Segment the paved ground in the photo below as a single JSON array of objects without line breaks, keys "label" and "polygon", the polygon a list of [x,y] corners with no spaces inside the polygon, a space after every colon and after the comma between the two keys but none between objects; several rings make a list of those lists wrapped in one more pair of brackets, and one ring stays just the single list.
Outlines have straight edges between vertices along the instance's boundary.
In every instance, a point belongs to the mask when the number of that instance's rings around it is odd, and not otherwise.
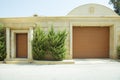
[{"label": "paved ground", "polygon": [[59,65],[43,65],[27,64],[0,64],[0,80],[120,80],[120,62],[119,62],[112,60],[108,59],[110,60],[92,59],[83,59],[79,60],[75,60],[76,62],[75,64]]}]

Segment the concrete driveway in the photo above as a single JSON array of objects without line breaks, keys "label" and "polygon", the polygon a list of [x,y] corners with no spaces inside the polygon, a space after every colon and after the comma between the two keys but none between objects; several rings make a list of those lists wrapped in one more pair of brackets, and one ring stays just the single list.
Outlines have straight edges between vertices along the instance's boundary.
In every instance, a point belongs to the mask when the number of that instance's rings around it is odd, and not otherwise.
[{"label": "concrete driveway", "polygon": [[114,61],[115,60],[105,59],[77,59],[79,60],[75,60],[75,64],[71,64],[51,65],[43,65],[27,64],[0,64],[0,80],[120,80],[120,62]]}]

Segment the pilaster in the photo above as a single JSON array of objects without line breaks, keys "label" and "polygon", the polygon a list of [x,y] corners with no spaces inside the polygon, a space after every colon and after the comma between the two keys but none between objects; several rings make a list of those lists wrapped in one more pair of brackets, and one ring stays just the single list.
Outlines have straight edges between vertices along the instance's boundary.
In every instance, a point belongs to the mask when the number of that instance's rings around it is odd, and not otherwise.
[{"label": "pilaster", "polygon": [[7,54],[6,58],[7,60],[10,59],[10,28],[6,28],[6,52]]}]

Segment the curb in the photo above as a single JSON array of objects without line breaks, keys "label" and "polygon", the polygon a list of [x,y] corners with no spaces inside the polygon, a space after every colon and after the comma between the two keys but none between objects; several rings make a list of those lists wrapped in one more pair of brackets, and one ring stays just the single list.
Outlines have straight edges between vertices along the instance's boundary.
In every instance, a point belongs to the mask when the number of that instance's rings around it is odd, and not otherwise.
[{"label": "curb", "polygon": [[[37,60],[30,61],[26,60],[24,61],[18,60],[20,61],[16,60],[13,60],[15,61],[5,61],[6,64],[38,64],[45,65],[58,64],[74,64],[75,63],[74,60],[70,60],[56,61],[51,61]],[[2,60],[1,64],[5,63],[3,62]]]},{"label": "curb", "polygon": [[74,60],[69,60],[57,61],[39,61],[35,60],[31,63],[34,64],[41,64],[45,65],[58,64],[74,64],[75,63]]}]

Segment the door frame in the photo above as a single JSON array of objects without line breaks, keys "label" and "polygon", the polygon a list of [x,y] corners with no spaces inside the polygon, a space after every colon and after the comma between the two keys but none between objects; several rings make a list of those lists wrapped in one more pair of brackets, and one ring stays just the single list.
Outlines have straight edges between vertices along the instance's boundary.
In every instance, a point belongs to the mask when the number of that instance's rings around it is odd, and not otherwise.
[{"label": "door frame", "polygon": [[28,37],[27,44],[28,47],[27,52],[28,50],[27,54],[27,58],[29,58],[29,53],[28,55],[29,51],[29,44],[30,46],[29,41],[29,31],[27,30],[11,30],[11,58],[17,58],[16,55],[16,34],[19,33],[27,33],[27,39]]},{"label": "door frame", "polygon": [[83,23],[77,22],[72,22],[74,23],[70,23],[70,55],[72,59],[73,57],[73,27],[75,26],[79,27],[77,26],[83,27],[87,27],[85,26],[90,27],[109,27],[109,31],[110,29],[109,34],[109,58],[116,58],[117,57],[116,48],[117,44],[116,35],[117,34],[116,31],[115,25],[110,23],[104,22],[103,23],[97,22],[98,23],[94,22],[81,22]]}]

